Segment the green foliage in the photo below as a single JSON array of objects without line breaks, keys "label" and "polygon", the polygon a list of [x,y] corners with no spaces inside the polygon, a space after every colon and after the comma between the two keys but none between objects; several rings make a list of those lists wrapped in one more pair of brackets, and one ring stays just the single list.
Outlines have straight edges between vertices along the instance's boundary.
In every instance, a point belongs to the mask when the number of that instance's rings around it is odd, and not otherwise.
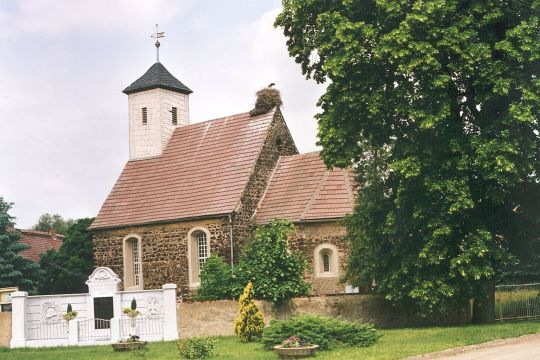
[{"label": "green foliage", "polygon": [[66,231],[63,243],[59,250],[50,250],[41,256],[40,261],[40,270],[39,293],[44,294],[75,293],[85,293],[87,289],[85,282],[93,270],[94,266],[92,237],[88,228],[93,221],[93,218],[83,218],[75,221]]},{"label": "green foliage", "polygon": [[49,231],[51,228],[56,230],[57,234],[66,234],[67,230],[75,221],[71,219],[64,219],[61,215],[57,214],[53,214],[45,213],[39,217],[38,221],[39,222],[32,227],[33,230],[45,231]]},{"label": "green foliage", "polygon": [[254,301],[253,286],[250,281],[246,286],[243,293],[239,298],[240,312],[239,317],[235,320],[234,325],[235,333],[238,335],[242,342],[249,342],[256,338],[260,338],[263,332],[265,324],[264,323],[264,317],[261,311],[259,310]]},{"label": "green foliage", "polygon": [[205,359],[212,356],[216,341],[216,339],[211,337],[194,337],[194,338],[179,340],[177,343],[178,354],[185,359]]},{"label": "green foliage", "polygon": [[233,292],[231,268],[230,265],[226,264],[223,259],[216,255],[211,255],[205,262],[200,277],[200,283],[195,300],[201,301],[208,300],[232,299],[234,297]]},{"label": "green foliage", "polygon": [[372,325],[355,323],[344,321],[334,318],[321,317],[312,315],[301,315],[288,320],[273,320],[265,330],[262,339],[265,349],[271,349],[276,345],[280,344],[286,339],[293,335],[307,342],[318,345],[322,351],[337,346],[356,346],[367,347],[376,343],[381,336]]},{"label": "green foliage", "polygon": [[69,313],[73,311],[71,303],[68,303],[66,312]]},{"label": "green foliage", "polygon": [[133,298],[130,305],[131,310],[136,310],[137,308],[137,303],[135,299],[136,298]]},{"label": "green foliage", "polygon": [[309,285],[304,280],[303,276],[307,263],[303,255],[299,253],[290,253],[288,249],[287,235],[295,228],[289,221],[275,220],[270,223],[257,228],[252,239],[244,249],[239,262],[234,271],[235,287],[233,294],[239,294],[243,286],[250,280],[253,284],[256,298],[272,301],[274,303],[279,303],[296,296],[306,295],[309,291]]},{"label": "green foliage", "polygon": [[398,2],[390,0],[360,1],[285,0],[275,25],[283,28],[290,54],[302,67],[303,73],[319,82],[330,80],[325,93],[318,102],[323,112],[317,115],[319,143],[323,148],[322,156],[327,166],[354,167],[361,184],[354,213],[347,221],[351,247],[346,279],[354,285],[370,285],[375,280],[375,290],[396,304],[425,313],[444,312],[451,306],[466,307],[470,298],[482,298],[503,269],[514,262],[512,251],[538,238],[538,232],[514,231],[519,224],[535,223],[536,229],[540,218],[538,207],[525,206],[526,202],[540,204],[540,127],[540,82],[537,75],[540,56],[540,1],[452,1]]},{"label": "green foliage", "polygon": [[22,290],[33,291],[38,275],[38,265],[34,262],[22,257],[20,253],[24,250],[28,248],[28,246],[20,242],[20,233],[13,228],[14,218],[9,213],[13,204],[5,201],[0,195],[0,287],[10,287],[15,286]]}]

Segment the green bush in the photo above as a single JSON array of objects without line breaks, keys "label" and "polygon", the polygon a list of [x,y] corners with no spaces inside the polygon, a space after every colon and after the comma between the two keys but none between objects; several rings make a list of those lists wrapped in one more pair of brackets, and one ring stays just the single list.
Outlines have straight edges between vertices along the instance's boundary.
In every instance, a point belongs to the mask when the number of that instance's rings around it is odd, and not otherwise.
[{"label": "green bush", "polygon": [[213,351],[216,343],[216,339],[211,337],[194,337],[194,338],[179,340],[177,343],[178,354],[185,359],[205,359],[213,355]]},{"label": "green bush", "polygon": [[232,277],[230,265],[225,263],[223,259],[215,255],[211,255],[205,262],[200,277],[200,283],[195,300],[199,301],[206,300],[214,300],[231,299],[234,297],[232,291]]},{"label": "green bush", "polygon": [[249,281],[253,283],[255,298],[270,301],[274,303],[279,303],[296,296],[306,295],[309,291],[310,285],[306,283],[303,276],[308,263],[302,253],[289,253],[287,237],[290,232],[294,231],[294,225],[287,221],[281,220],[275,220],[266,225],[259,226],[255,232],[253,237],[243,250],[239,263],[234,270],[234,286],[233,293],[237,296],[242,293],[243,288]]},{"label": "green bush", "polygon": [[332,318],[322,317],[311,315],[301,315],[288,320],[273,320],[270,324],[264,331],[262,341],[266,349],[272,349],[273,346],[281,344],[283,341],[293,335],[302,339],[307,342],[319,345],[321,350],[325,350],[337,346],[357,346],[366,347],[375,344],[381,336],[372,325],[355,323]]}]

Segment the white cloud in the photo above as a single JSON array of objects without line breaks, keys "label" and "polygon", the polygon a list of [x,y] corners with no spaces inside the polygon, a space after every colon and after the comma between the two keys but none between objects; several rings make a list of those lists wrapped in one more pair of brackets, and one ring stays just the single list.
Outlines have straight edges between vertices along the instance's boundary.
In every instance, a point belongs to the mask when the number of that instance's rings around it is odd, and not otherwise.
[{"label": "white cloud", "polygon": [[142,30],[148,32],[147,28],[141,29],[139,24],[147,24],[149,20],[167,22],[185,13],[191,5],[193,1],[157,0],[81,0],[59,1],[29,0],[19,0],[14,8],[9,8],[0,12],[0,23],[2,30],[2,36],[10,38],[18,38],[23,33],[32,34],[38,36],[48,36],[65,35],[68,31],[87,30],[97,33],[107,31],[120,30],[124,31],[131,30]]}]

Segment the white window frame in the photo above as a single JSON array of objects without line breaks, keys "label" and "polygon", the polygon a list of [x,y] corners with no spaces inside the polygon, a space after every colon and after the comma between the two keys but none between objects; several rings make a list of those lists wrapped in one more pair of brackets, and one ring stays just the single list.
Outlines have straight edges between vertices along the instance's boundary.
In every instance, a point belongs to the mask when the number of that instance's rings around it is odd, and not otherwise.
[{"label": "white window frame", "polygon": [[210,233],[207,228],[203,227],[195,227],[189,230],[187,237],[188,251],[188,264],[189,286],[196,289],[200,284],[200,269],[201,267],[200,262],[201,256],[200,258],[199,238],[196,233],[203,232],[206,236],[206,255],[205,259],[211,256]]},{"label": "white window frame", "polygon": [[[338,249],[335,245],[328,243],[323,243],[316,247],[314,251],[314,267],[315,277],[322,278],[332,278],[339,277],[339,255]],[[329,271],[325,271],[324,266],[324,261],[323,256],[328,254],[329,266]]]},{"label": "white window frame", "polygon": [[[143,277],[143,269],[142,254],[143,250],[142,245],[142,237],[136,234],[130,234],[123,238],[123,257],[124,279],[124,290],[140,290],[144,288]],[[136,246],[131,245],[130,243],[136,244]]]}]

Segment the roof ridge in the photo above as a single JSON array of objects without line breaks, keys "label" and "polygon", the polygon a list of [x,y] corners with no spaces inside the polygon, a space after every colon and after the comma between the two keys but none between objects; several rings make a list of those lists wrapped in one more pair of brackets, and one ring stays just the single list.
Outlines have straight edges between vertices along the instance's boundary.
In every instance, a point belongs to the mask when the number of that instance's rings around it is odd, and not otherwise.
[{"label": "roof ridge", "polygon": [[305,208],[301,215],[299,220],[303,220],[313,205],[313,204],[320,193],[329,175],[330,171],[327,169],[325,169],[325,172],[317,188],[312,195]]},{"label": "roof ridge", "polygon": [[[275,120],[276,112],[278,108],[274,107],[270,112],[264,114],[264,116],[266,116],[271,113],[273,113],[272,118],[267,127],[265,132],[265,136],[259,147],[257,154],[258,154],[253,164],[249,173],[248,180],[247,179],[248,183],[254,173],[256,168],[257,162],[261,154],[265,144],[268,134],[269,129],[274,121]],[[244,188],[242,191],[242,196],[237,200],[236,204],[231,212],[234,212],[242,200],[242,198],[248,184],[246,183]],[[252,117],[256,119],[257,116]]]},{"label": "roof ridge", "polygon": [[268,179],[267,185],[266,186],[263,192],[260,200],[257,205],[255,210],[250,220],[251,220],[257,217],[256,216],[261,206],[261,205],[265,198],[267,194],[268,190],[274,179],[274,177],[279,168],[281,164],[282,159],[288,156],[282,155],[280,155],[273,170]]}]

